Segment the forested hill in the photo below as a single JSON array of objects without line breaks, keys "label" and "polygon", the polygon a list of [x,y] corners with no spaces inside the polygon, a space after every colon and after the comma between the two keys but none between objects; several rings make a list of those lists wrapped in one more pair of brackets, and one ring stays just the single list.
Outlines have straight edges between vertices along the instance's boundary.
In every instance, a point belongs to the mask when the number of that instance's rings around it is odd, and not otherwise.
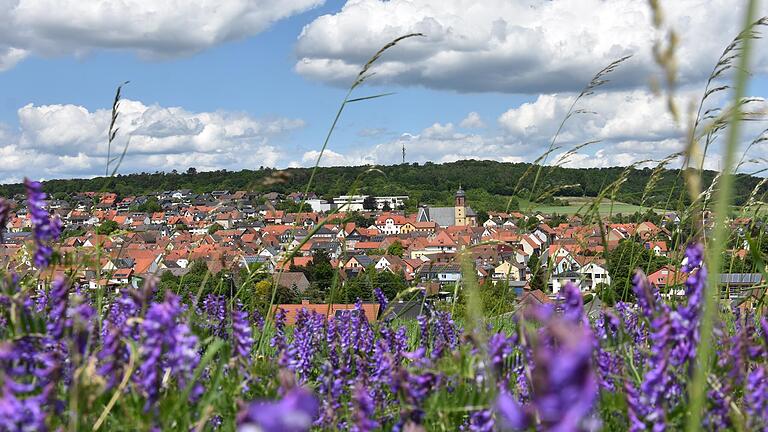
[{"label": "forested hill", "polygon": [[[488,161],[467,160],[451,163],[404,164],[387,166],[330,167],[318,169],[311,191],[327,198],[352,192],[380,195],[408,195],[422,203],[449,203],[459,185],[475,195],[529,197],[537,170],[535,166],[521,182],[521,177],[531,168],[531,164]],[[106,191],[115,192],[122,196],[177,189],[190,189],[198,193],[216,190],[250,190],[260,192],[274,191],[284,193],[303,191],[306,187],[312,168],[273,169],[261,168],[257,170],[197,172],[191,168],[185,173],[143,173],[88,179],[54,180],[45,182],[45,190],[52,194],[91,191]],[[533,196],[568,185],[555,193],[555,197],[572,196],[596,196],[620,177],[627,168],[576,168],[543,167]],[[679,170],[665,170],[642,204],[661,207],[676,206],[682,192],[683,180]],[[616,191],[615,199],[632,204],[640,204],[653,169],[630,169],[626,180]],[[740,174],[736,179],[735,196],[736,205],[745,202],[760,179]],[[23,192],[23,184],[0,185],[0,195],[9,196]],[[715,171],[707,171],[702,174],[704,187],[708,186],[715,175]]]}]

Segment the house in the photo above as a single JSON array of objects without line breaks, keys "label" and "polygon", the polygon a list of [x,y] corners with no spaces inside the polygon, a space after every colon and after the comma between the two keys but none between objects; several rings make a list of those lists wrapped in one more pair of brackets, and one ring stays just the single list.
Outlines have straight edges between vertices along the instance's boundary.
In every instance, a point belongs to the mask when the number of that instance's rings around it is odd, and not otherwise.
[{"label": "house", "polygon": [[672,265],[667,265],[652,273],[647,278],[649,282],[660,289],[669,287],[682,285],[687,278],[688,275]]},{"label": "house", "polygon": [[668,252],[667,243],[664,241],[649,241],[644,243],[645,248],[653,251],[656,256],[666,256]]},{"label": "house", "polygon": [[[746,298],[753,294],[759,297],[759,292],[760,288],[763,283],[763,277],[761,273],[724,273],[720,275],[720,289],[721,299],[737,300]],[[765,289],[764,285],[763,290]]]},{"label": "house", "polygon": [[466,205],[466,195],[460,186],[455,195],[455,203],[454,207],[438,207],[424,206],[420,207],[417,216],[416,222],[436,222],[440,227],[457,226],[477,226],[477,216],[476,212]]},{"label": "house", "polygon": [[581,291],[585,291],[585,284],[583,283],[584,277],[581,273],[574,271],[567,271],[562,273],[556,274],[551,274],[549,283],[552,294],[557,294],[566,284],[571,283],[579,287]]},{"label": "house", "polygon": [[494,268],[492,276],[494,281],[520,281],[525,280],[525,267],[517,263],[512,263],[508,261],[505,261]]},{"label": "house", "polygon": [[290,288],[297,290],[299,293],[303,293],[310,287],[310,283],[303,272],[284,272],[282,273],[276,273],[275,280],[278,281],[279,286]]},{"label": "house", "polygon": [[461,269],[459,263],[431,265],[428,263],[421,267],[417,273],[418,278],[424,281],[428,281],[432,280],[437,281],[442,285],[457,282],[461,280]]},{"label": "house", "polygon": [[389,213],[385,213],[376,218],[375,222],[375,226],[380,230],[382,234],[387,235],[395,235],[401,233],[401,227],[407,222],[404,216],[397,214]]},{"label": "house", "polygon": [[610,275],[605,267],[605,264],[598,263],[597,261],[592,261],[580,267],[577,272],[583,275],[583,281],[586,285],[586,289],[593,292],[597,291],[597,286],[600,284],[610,285],[611,281]]},{"label": "house", "polygon": [[369,257],[365,255],[355,255],[348,260],[344,265],[344,269],[364,269],[374,264],[373,260]]}]

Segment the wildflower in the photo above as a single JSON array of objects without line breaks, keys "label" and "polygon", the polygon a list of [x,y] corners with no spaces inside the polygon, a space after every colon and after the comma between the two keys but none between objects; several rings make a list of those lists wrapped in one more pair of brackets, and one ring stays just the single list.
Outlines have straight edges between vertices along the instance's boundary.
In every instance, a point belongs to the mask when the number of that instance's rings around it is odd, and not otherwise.
[{"label": "wildflower", "polygon": [[417,319],[420,330],[420,339],[419,339],[421,347],[427,348],[429,344],[429,337],[428,318],[424,315],[418,315]]},{"label": "wildflower", "polygon": [[214,336],[226,339],[227,335],[226,328],[226,298],[222,295],[207,294],[202,301],[202,311],[201,311],[205,318],[206,328],[210,330]]},{"label": "wildflower", "polygon": [[746,412],[750,420],[750,424],[756,428],[759,426],[768,427],[768,378],[764,366],[758,366],[749,374],[745,391],[745,396]]},{"label": "wildflower", "polygon": [[563,296],[560,299],[562,302],[563,315],[566,320],[575,323],[585,322],[583,298],[579,289],[575,284],[568,282],[562,291]]},{"label": "wildflower", "polygon": [[486,409],[472,412],[470,416],[469,423],[469,430],[475,432],[490,432],[494,431],[494,421],[491,410]]},{"label": "wildflower", "polygon": [[161,370],[168,369],[172,377],[177,379],[179,386],[183,388],[191,377],[199,361],[199,355],[196,349],[197,339],[191,332],[187,324],[180,322],[180,317],[182,310],[178,297],[168,292],[164,303],[155,303],[151,305],[141,326],[144,337],[141,349],[142,364],[139,369],[138,383],[147,396],[145,411],[156,401],[159,395],[162,376]]},{"label": "wildflower", "polygon": [[46,420],[49,409],[55,401],[55,389],[61,374],[61,357],[58,351],[49,350],[52,341],[44,338],[25,336],[13,341],[0,342],[0,380],[3,384],[0,390],[0,430],[46,430]]},{"label": "wildflower", "polygon": [[680,306],[672,313],[672,320],[674,344],[672,351],[672,360],[675,365],[680,365],[695,358],[696,349],[699,339],[699,317],[702,305],[702,301],[707,272],[703,262],[703,248],[699,243],[686,247],[685,258],[681,271],[690,274],[685,282],[687,303],[685,306]]},{"label": "wildflower", "polygon": [[275,314],[274,321],[275,319],[275,334],[270,342],[270,346],[277,348],[278,355],[285,349],[286,345],[285,337],[285,333],[284,329],[286,321],[286,312],[283,308],[278,308]]},{"label": "wildflower", "polygon": [[27,196],[27,202],[33,228],[33,232],[36,245],[36,249],[33,260],[35,265],[39,268],[46,268],[53,253],[50,243],[58,239],[61,232],[61,221],[57,218],[51,218],[49,214],[45,209],[45,204],[46,195],[42,190],[41,183],[25,179],[25,184]]},{"label": "wildflower", "polygon": [[369,432],[379,427],[379,423],[374,420],[375,410],[375,405],[373,400],[370,395],[369,391],[363,386],[359,384],[355,388],[353,395],[352,408],[354,415],[354,423],[350,429],[353,432]]},{"label": "wildflower", "polygon": [[57,339],[61,339],[63,335],[66,324],[66,319],[69,297],[69,291],[70,287],[67,281],[62,277],[58,277],[53,281],[50,294],[50,309],[48,315],[47,331],[52,338]]},{"label": "wildflower", "polygon": [[560,319],[556,316],[551,316],[545,322],[533,351],[532,390],[530,403],[522,405],[513,400],[507,392],[501,391],[496,407],[504,423],[515,429],[524,429],[538,418],[542,428],[547,430],[568,431],[581,430],[583,421],[591,411],[597,395],[598,387],[592,367],[593,336],[588,327],[580,325],[576,326],[572,321]]},{"label": "wildflower", "polygon": [[46,423],[47,413],[39,396],[34,396],[24,399],[18,399],[10,387],[7,383],[3,388],[0,398],[0,430],[7,431],[42,431],[47,430]]},{"label": "wildflower", "polygon": [[263,400],[253,402],[244,409],[238,416],[238,430],[243,432],[256,430],[265,431],[301,432],[309,430],[318,415],[318,401],[310,392],[302,388],[293,388],[287,392],[281,400],[272,402]]},{"label": "wildflower", "polygon": [[234,355],[236,356],[245,363],[247,363],[250,357],[250,353],[254,342],[252,335],[252,330],[248,318],[247,312],[243,311],[240,303],[236,302],[232,311],[232,334]]},{"label": "wildflower", "polygon": [[7,224],[10,211],[10,206],[7,200],[0,198],[0,242],[4,241],[3,240],[3,231]]},{"label": "wildflower", "polygon": [[388,305],[388,301],[386,297],[381,289],[377,287],[377,288],[374,289],[374,294],[380,306],[380,310],[382,313],[387,309]]}]

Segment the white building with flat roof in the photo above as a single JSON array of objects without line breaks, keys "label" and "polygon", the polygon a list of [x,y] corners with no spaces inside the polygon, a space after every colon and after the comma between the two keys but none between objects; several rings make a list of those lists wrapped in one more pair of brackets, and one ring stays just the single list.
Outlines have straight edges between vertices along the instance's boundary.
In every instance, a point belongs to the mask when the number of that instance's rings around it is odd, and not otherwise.
[{"label": "white building with flat roof", "polygon": [[[332,199],[333,202],[340,211],[357,211],[370,210],[365,208],[365,202],[371,195],[343,195]],[[380,210],[384,210],[387,206],[391,210],[399,209],[405,206],[405,202],[408,200],[409,196],[380,196],[378,197],[373,197],[375,204],[375,209]]]}]

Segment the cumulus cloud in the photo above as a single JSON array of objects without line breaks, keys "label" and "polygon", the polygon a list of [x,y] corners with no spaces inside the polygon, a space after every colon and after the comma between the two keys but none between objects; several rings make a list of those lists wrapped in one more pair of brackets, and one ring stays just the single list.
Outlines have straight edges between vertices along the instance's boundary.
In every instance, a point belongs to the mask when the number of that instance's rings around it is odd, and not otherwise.
[{"label": "cumulus cloud", "polygon": [[[119,172],[186,170],[189,166],[202,170],[254,168],[261,166],[276,166],[287,158],[281,142],[282,137],[305,125],[301,119],[277,118],[257,119],[243,113],[229,112],[191,112],[179,107],[163,107],[126,99],[121,101],[118,136],[111,151],[113,156],[121,152],[128,143],[127,155]],[[30,104],[18,109],[19,127],[17,132],[0,126],[0,157],[4,162],[0,167],[0,181],[26,176],[41,178],[74,177],[103,175],[107,154],[106,136],[110,117],[110,109],[89,110],[77,105],[48,105],[38,106]]]},{"label": "cumulus cloud", "polygon": [[[541,95],[535,100],[504,112],[498,118],[498,128],[484,130],[480,133],[467,133],[457,129],[452,123],[435,123],[416,132],[403,134],[396,139],[386,140],[372,146],[352,146],[347,152],[335,149],[324,155],[322,164],[331,165],[392,164],[401,162],[401,148],[406,147],[406,162],[449,162],[466,159],[487,159],[508,162],[532,162],[549,150],[553,136],[574,100],[573,94]],[[597,94],[582,100],[577,107],[583,113],[572,116],[565,124],[552,152],[546,159],[546,163],[569,167],[598,167],[625,166],[646,161],[638,166],[655,166],[662,160],[683,150],[686,136],[685,130],[674,122],[666,107],[664,99],[645,91],[631,90]],[[741,170],[747,172],[768,161],[768,140],[757,142],[744,157],[745,163]],[[765,124],[758,122],[747,122],[744,127],[745,142],[740,151],[745,151],[749,141],[760,136]],[[709,169],[717,169],[721,142],[717,139],[711,147],[704,166]],[[682,90],[678,98],[679,105],[684,106],[695,98],[696,92]],[[752,104],[750,111],[768,113],[766,103],[758,101]],[[318,152],[307,152],[304,157],[303,164],[314,163]],[[676,157],[668,166],[679,168],[682,158]]]},{"label": "cumulus cloud", "polygon": [[[669,113],[664,98],[643,90],[631,90],[600,93],[582,99],[576,109],[581,111],[566,122],[558,140],[568,142],[594,140],[609,140],[620,141],[639,137],[645,140],[655,140],[681,136],[683,132]],[[538,95],[535,101],[507,110],[497,120],[507,133],[527,140],[549,140],[556,132],[572,105],[576,96],[571,94]],[[685,92],[677,96],[678,105],[687,106],[697,96],[696,92]]]},{"label": "cumulus cloud", "polygon": [[325,0],[283,0],[279,1],[257,0],[199,0],[192,2],[181,0],[146,1],[142,0],[103,1],[97,0],[0,0],[0,20],[3,24],[0,34],[0,70],[8,69],[31,53],[45,56],[82,55],[93,49],[129,50],[148,58],[165,58],[191,54],[223,42],[239,39],[262,32],[276,21],[321,5]]},{"label": "cumulus cloud", "polygon": [[[579,91],[598,69],[623,55],[635,55],[613,77],[614,84],[625,87],[646,85],[649,74],[657,71],[651,53],[652,42],[661,36],[653,29],[651,15],[647,3],[634,0],[581,0],[532,0],[524,2],[503,0],[427,0],[415,2],[367,0],[349,0],[338,13],[321,16],[304,28],[298,40],[296,71],[309,78],[347,86],[363,62],[386,42],[406,33],[423,32],[427,37],[408,40],[386,54],[377,65],[374,80],[466,92],[500,92],[532,94]],[[665,15],[680,36],[679,67],[682,82],[698,81],[707,75],[725,46],[738,32],[744,4],[730,0],[678,0],[664,3]],[[762,68],[768,62],[766,49],[754,49]]]},{"label": "cumulus cloud", "polygon": [[474,128],[481,128],[485,127],[485,124],[477,112],[470,112],[460,123],[460,127],[469,129]]}]

